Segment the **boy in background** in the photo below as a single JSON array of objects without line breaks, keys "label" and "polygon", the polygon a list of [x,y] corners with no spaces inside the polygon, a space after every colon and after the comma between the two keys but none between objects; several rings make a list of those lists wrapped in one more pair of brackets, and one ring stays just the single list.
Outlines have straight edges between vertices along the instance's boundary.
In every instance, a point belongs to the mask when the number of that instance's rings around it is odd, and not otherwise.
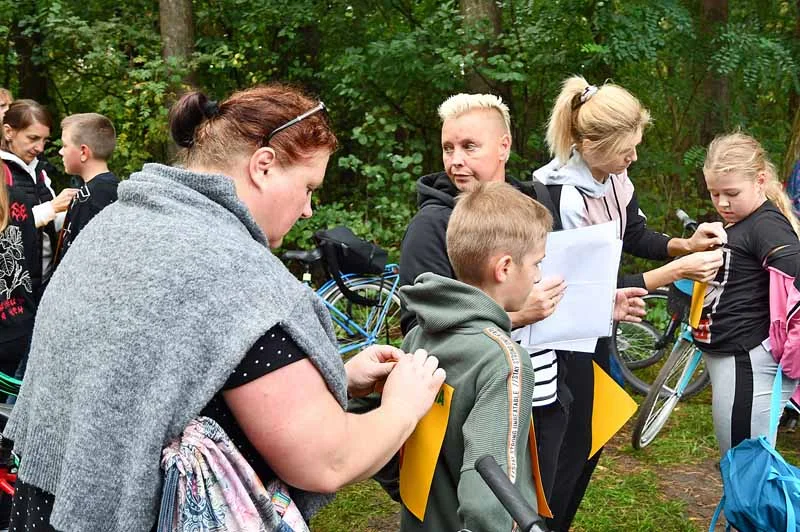
[{"label": "boy in background", "polygon": [[94,216],[117,199],[117,188],[119,181],[115,175],[109,171],[107,162],[115,149],[116,139],[114,126],[108,118],[96,113],[82,113],[68,116],[62,120],[62,147],[59,153],[62,157],[66,174],[79,176],[84,183],[74,198],[67,213],[54,258],[54,269],[58,265],[77,235]]},{"label": "boy in background", "polygon": [[453,388],[444,440],[436,463],[423,521],[418,520],[404,505],[401,518],[401,531],[437,531],[467,529],[485,531],[510,531],[515,527],[510,516],[474,469],[475,460],[485,454],[491,454],[528,501],[534,506],[541,493],[535,451],[532,447],[531,406],[534,384],[534,375],[529,354],[509,338],[511,324],[508,312],[518,311],[524,304],[534,284],[540,280],[539,264],[544,256],[546,234],[552,227],[552,216],[546,208],[504,182],[479,183],[458,198],[447,227],[446,240],[447,253],[458,281],[429,272],[418,276],[414,284],[401,289],[404,302],[417,319],[417,325],[406,336],[402,348],[408,352],[422,347],[437,357],[447,373],[446,384]]}]

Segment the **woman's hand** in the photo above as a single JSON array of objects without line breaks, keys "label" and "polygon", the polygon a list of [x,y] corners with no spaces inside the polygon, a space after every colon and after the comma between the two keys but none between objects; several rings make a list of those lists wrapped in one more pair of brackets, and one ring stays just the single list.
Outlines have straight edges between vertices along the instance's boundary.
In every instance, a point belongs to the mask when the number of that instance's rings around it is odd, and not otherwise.
[{"label": "woman's hand", "polygon": [[519,311],[509,313],[512,322],[512,326],[516,328],[540,321],[550,316],[555,310],[563,296],[566,285],[562,277],[550,277],[543,279],[534,285],[523,306]]},{"label": "woman's hand", "polygon": [[673,262],[680,268],[681,278],[686,278],[701,282],[708,282],[714,279],[718,270],[723,265],[723,254],[721,249],[694,253],[678,258]]},{"label": "woman's hand", "polygon": [[67,210],[78,190],[73,188],[66,188],[61,191],[51,202],[53,208],[56,213],[59,213]]},{"label": "woman's hand", "polygon": [[635,287],[630,287],[616,290],[613,319],[617,321],[640,322],[642,317],[646,316],[645,303],[642,297],[648,293],[647,289]]},{"label": "woman's hand", "polygon": [[704,223],[700,224],[694,234],[688,240],[688,247],[690,252],[695,252],[711,250],[723,245],[727,242],[727,235],[721,222],[713,222],[711,223]]},{"label": "woman's hand", "polygon": [[393,412],[403,412],[407,415],[412,415],[415,425],[429,410],[446,377],[444,369],[438,367],[438,359],[434,356],[429,356],[425,350],[419,349],[413,354],[403,353],[386,380],[382,395],[381,408],[385,408]]},{"label": "woman's hand", "polygon": [[373,345],[360,352],[345,364],[348,383],[348,393],[353,397],[363,397],[375,391],[380,391],[387,377],[394,367],[396,362],[405,354],[402,350],[386,345]]}]

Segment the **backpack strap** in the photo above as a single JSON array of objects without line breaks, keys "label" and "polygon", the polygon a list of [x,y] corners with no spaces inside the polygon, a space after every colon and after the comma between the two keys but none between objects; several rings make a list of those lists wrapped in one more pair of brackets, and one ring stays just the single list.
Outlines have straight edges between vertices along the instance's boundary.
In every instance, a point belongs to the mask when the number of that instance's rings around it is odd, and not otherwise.
[{"label": "backpack strap", "polygon": [[9,168],[4,161],[2,163],[6,185],[9,186],[13,186],[13,176]]},{"label": "backpack strap", "polygon": [[773,384],[770,413],[770,436],[777,433],[781,410],[780,406],[782,395],[782,368],[781,364],[778,364]]},{"label": "backpack strap", "polygon": [[174,517],[177,501],[177,493],[179,485],[179,471],[176,464],[171,464],[167,469],[163,486],[160,508],[156,532],[173,532]]},{"label": "backpack strap", "polygon": [[[559,201],[560,201],[560,185],[545,185],[537,179],[533,177],[532,183],[536,198],[535,199],[549,210],[553,217],[553,230],[557,231],[563,228],[561,221]],[[555,197],[553,195],[553,191],[550,187],[559,187]]]},{"label": "backpack strap", "polygon": [[[711,520],[709,527],[709,532],[715,532],[715,528],[721,514],[724,505],[725,499],[724,492],[716,508]],[[726,527],[726,531],[730,530],[730,523]]]}]

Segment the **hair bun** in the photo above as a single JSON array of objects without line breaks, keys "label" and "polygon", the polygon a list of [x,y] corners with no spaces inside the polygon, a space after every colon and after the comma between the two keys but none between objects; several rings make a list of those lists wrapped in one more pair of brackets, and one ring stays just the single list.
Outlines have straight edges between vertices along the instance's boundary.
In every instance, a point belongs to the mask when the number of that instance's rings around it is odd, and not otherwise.
[{"label": "hair bun", "polygon": [[219,115],[220,109],[217,100],[207,100],[203,105],[203,111],[204,115],[207,119],[211,119]]},{"label": "hair bun", "polygon": [[171,136],[178,146],[186,148],[191,147],[194,142],[195,131],[202,122],[219,112],[217,103],[208,99],[206,95],[198,91],[193,91],[183,95],[171,108],[169,114],[169,120]]}]

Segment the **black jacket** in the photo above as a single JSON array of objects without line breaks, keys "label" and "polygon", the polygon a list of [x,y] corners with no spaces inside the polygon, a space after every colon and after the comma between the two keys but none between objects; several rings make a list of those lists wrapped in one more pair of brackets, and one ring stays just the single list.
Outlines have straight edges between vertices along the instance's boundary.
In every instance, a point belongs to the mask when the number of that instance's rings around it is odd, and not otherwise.
[{"label": "black jacket", "polygon": [[119,182],[118,178],[111,172],[106,172],[98,175],[80,187],[67,212],[62,231],[59,235],[58,245],[54,254],[53,269],[58,265],[78,234],[94,216],[117,199],[117,189]]},{"label": "black jacket", "polygon": [[[40,279],[36,276],[41,274],[41,253],[37,245],[38,235],[33,216],[31,199],[22,190],[3,184],[7,187],[9,203],[8,225],[0,234],[0,344],[19,340],[27,342],[32,332],[36,310],[40,296]],[[3,179],[8,182],[8,173]]]},{"label": "black jacket", "polygon": [[[418,199],[418,211],[409,224],[401,244],[400,277],[400,286],[413,284],[416,277],[422,273],[431,272],[451,278],[456,278],[447,255],[446,244],[446,233],[448,221],[454,207],[458,189],[454,186],[444,171],[422,177],[417,181]],[[521,182],[507,176],[507,182],[530,197],[541,202],[552,213],[554,220],[554,230],[561,230],[561,223],[545,186],[537,181]],[[401,313],[401,329],[405,335],[416,323],[415,315],[408,311],[404,304]]]},{"label": "black jacket", "polygon": [[21,203],[27,206],[30,217],[30,222],[35,229],[32,235],[25,231],[24,237],[26,249],[30,248],[31,253],[35,254],[29,264],[31,278],[38,300],[43,278],[49,273],[42,270],[43,237],[46,233],[50,237],[51,249],[55,249],[57,238],[57,234],[53,220],[41,228],[35,228],[32,207],[53,200],[54,196],[46,184],[41,160],[35,170],[36,182],[34,182],[27,170],[23,168],[14,160],[2,160],[11,175],[6,174],[6,182],[9,192]]}]

